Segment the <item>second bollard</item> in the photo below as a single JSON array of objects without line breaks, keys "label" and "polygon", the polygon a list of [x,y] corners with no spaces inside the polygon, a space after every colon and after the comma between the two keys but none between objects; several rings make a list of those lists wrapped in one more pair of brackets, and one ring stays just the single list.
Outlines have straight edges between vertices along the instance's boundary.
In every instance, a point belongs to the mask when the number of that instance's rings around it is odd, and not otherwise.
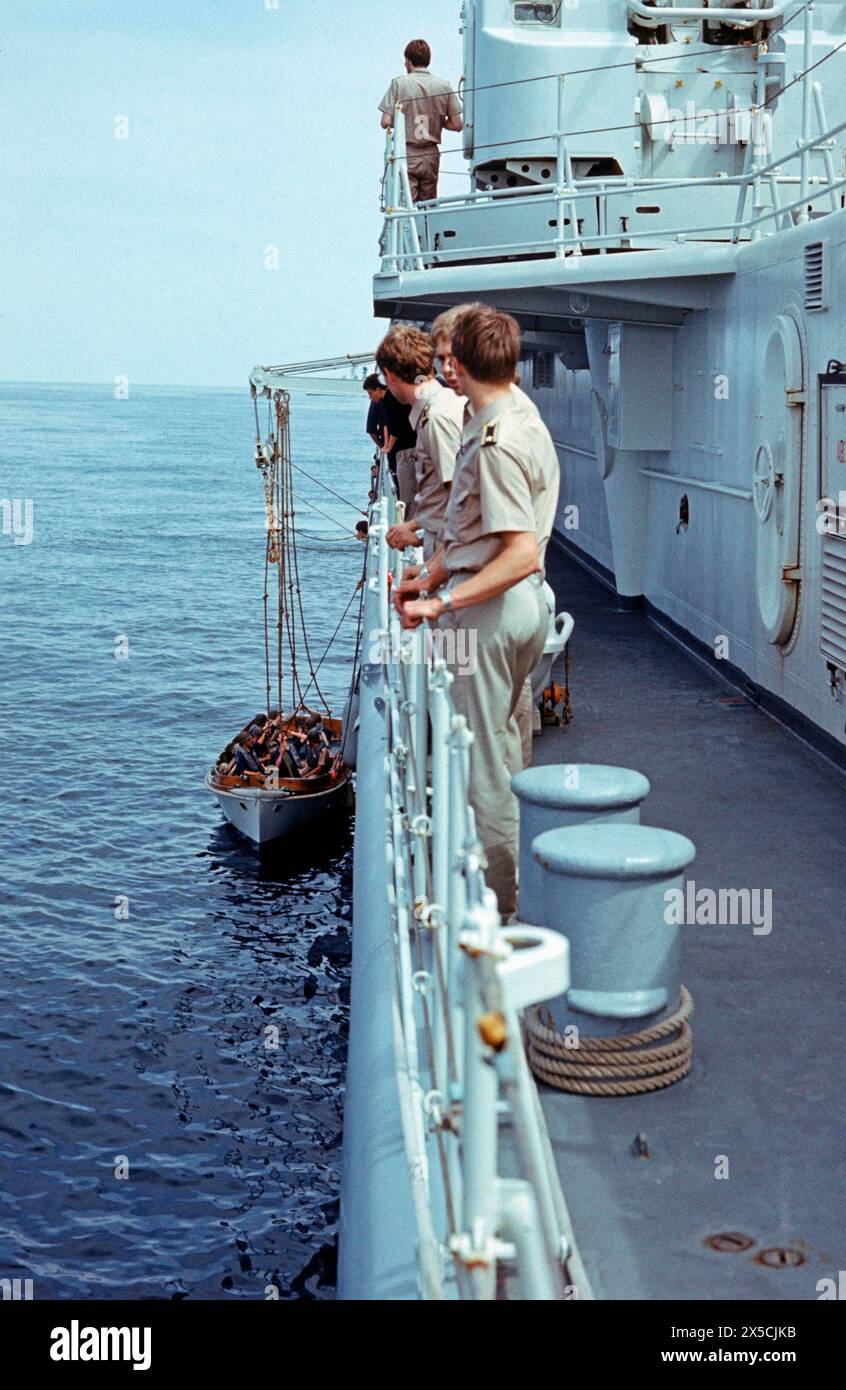
[{"label": "second bollard", "polygon": [[676,917],[668,908],[668,892],[682,887],[684,871],[696,855],[693,842],[678,833],[640,825],[605,823],[549,832],[537,837],[532,850],[543,879],[544,923],[569,938],[572,982],[566,994],[550,1007],[558,1031],[576,1021],[586,1034],[607,1034],[636,1030],[641,1021],[676,1006],[681,985],[680,934]]}]

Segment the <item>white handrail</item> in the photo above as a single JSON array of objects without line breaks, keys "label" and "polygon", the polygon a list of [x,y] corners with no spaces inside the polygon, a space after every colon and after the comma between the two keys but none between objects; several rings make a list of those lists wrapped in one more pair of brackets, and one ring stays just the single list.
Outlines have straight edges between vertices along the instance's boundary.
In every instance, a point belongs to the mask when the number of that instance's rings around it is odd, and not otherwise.
[{"label": "white handrail", "polygon": [[624,0],[630,12],[640,18],[659,22],[671,22],[676,19],[698,18],[716,21],[728,21],[744,27],[760,22],[779,18],[794,4],[796,0],[773,0],[772,5],[766,8],[743,9],[735,8],[718,9],[700,5],[677,6],[672,4],[658,8],[646,5],[642,0]]},{"label": "white handrail", "polygon": [[[417,1235],[418,1289],[422,1299],[496,1299],[498,1265],[506,1263],[523,1298],[554,1300],[569,1296],[592,1297],[583,1269],[567,1283],[573,1235],[558,1178],[549,1160],[549,1144],[534,1082],[523,1051],[518,1011],[567,987],[567,946],[561,935],[536,928],[502,928],[494,895],[485,887],[481,852],[466,791],[472,733],[455,711],[450,695],[451,676],[437,649],[403,634],[396,609],[389,606],[390,589],[400,576],[401,559],[386,548],[385,533],[399,512],[387,464],[382,460],[378,499],[371,513],[368,573],[369,609],[379,628],[363,640],[381,649],[381,696],[388,736],[384,804],[389,918],[393,955],[393,1034],[399,1105]],[[502,1178],[498,1124],[503,1110],[510,1112],[521,1174],[519,1182]],[[359,814],[374,814],[378,808],[359,806]]]},{"label": "white handrail", "polygon": [[[563,193],[570,204],[599,199],[619,199],[639,190],[648,193],[698,188],[737,188],[742,195],[766,179],[770,188],[800,187],[800,196],[789,203],[769,208],[755,207],[751,217],[743,219],[741,197],[733,221],[682,227],[639,228],[634,232],[610,231],[591,236],[580,232],[574,242],[566,244],[573,249],[613,244],[625,237],[643,242],[696,240],[722,233],[733,242],[771,219],[783,218],[789,227],[786,215],[819,197],[830,198],[844,186],[844,179],[830,180],[833,167],[827,145],[846,129],[846,119],[816,137],[766,164],[739,175],[693,177],[675,180],[635,179],[623,178],[612,184],[607,178],[578,181]],[[418,269],[435,255],[443,265],[454,259],[468,260],[468,255],[485,256],[534,252],[559,244],[557,229],[554,237],[473,247],[428,249],[418,252],[387,254],[383,259],[384,266],[398,268],[412,260]],[[429,213],[442,207],[454,214],[470,212],[503,199],[502,191],[480,194],[477,190],[461,200],[454,195],[426,206]],[[783,174],[784,166],[800,158],[806,149],[823,155],[827,175],[807,175],[807,186],[803,189],[801,174]],[[529,189],[510,195],[510,206],[528,206],[533,199],[558,205],[561,196],[556,188],[547,185],[534,191]],[[392,221],[423,216],[423,209],[398,209],[390,215]]]}]

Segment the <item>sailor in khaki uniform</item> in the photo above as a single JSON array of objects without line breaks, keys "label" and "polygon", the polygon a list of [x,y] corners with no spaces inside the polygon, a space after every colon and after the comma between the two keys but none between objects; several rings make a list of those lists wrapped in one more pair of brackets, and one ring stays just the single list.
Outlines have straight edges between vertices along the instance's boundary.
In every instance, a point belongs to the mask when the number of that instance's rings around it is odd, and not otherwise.
[{"label": "sailor in khaki uniform", "polygon": [[400,549],[423,545],[425,559],[430,558],[440,544],[456,459],[461,444],[465,399],[437,382],[434,373],[434,350],[429,336],[415,327],[400,325],[390,330],[377,351],[377,358],[393,395],[411,408],[409,424],[416,432],[415,463],[415,483],[406,520],[392,527],[387,534],[388,545]]},{"label": "sailor in khaki uniform", "polygon": [[[466,425],[451,492],[442,547],[422,573],[400,583],[396,601],[407,627],[427,618],[456,633],[452,695],[457,711],[465,715],[474,737],[470,755],[470,799],[488,862],[487,881],[497,894],[501,914],[506,918],[516,910],[517,804],[510,787],[511,778],[523,765],[520,731],[514,716],[526,679],[540,659],[548,630],[548,609],[542,593],[544,559],[558,501],[559,467],[554,445],[542,420],[523,409],[510,391],[519,350],[519,330],[513,320],[491,308],[470,309],[457,320],[453,355],[458,382],[466,391],[475,412]],[[436,597],[416,601],[414,595],[437,591]]]},{"label": "sailor in khaki uniform", "polygon": [[429,560],[441,543],[456,460],[462,441],[465,399],[433,379],[418,389],[418,395],[410,415],[410,423],[417,432],[417,485],[410,526],[416,531],[422,530],[424,560]]},{"label": "sailor in khaki uniform", "polygon": [[419,39],[407,44],[404,54],[406,72],[392,81],[379,106],[383,129],[392,127],[396,106],[401,106],[405,115],[408,176],[414,203],[437,198],[441,138],[443,129],[460,132],[463,128],[460,102],[450,83],[430,72],[431,51],[427,41]]},{"label": "sailor in khaki uniform", "polygon": [[[452,336],[454,324],[462,313],[468,309],[481,307],[478,303],[459,304],[445,311],[433,321],[431,332],[436,354],[446,383],[455,391],[459,390],[452,366]],[[514,715],[519,731],[522,749],[523,767],[527,768],[531,765],[533,753],[534,700],[531,675],[524,683]],[[539,417],[540,413],[535,403],[515,381],[510,392],[513,403],[534,417]],[[555,608],[555,597],[549,585],[544,585],[544,595],[546,599],[550,625],[554,622]],[[473,412],[468,404],[465,424]]]}]

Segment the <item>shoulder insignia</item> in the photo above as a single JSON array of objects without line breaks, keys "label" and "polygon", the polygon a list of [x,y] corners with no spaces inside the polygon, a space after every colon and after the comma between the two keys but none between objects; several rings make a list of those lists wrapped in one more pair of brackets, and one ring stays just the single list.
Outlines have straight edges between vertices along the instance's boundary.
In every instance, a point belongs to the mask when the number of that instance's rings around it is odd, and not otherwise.
[{"label": "shoulder insignia", "polygon": [[482,441],[482,447],[493,445],[497,444],[498,434],[498,425],[496,421],[492,421],[485,426]]},{"label": "shoulder insignia", "polygon": [[430,410],[429,406],[426,406],[421,413],[418,423],[418,427],[424,427],[428,424],[430,416]]}]

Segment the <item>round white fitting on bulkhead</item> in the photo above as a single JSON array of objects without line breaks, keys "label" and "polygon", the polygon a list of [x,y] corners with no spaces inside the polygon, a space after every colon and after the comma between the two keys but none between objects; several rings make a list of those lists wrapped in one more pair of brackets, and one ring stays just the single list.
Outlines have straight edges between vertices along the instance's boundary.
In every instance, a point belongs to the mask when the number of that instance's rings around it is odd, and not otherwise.
[{"label": "round white fitting on bulkhead", "polygon": [[650,791],[650,784],[646,777],[633,770],[611,766],[586,764],[565,764],[533,767],[518,774],[512,779],[512,788],[520,803],[519,920],[532,925],[546,925],[541,915],[543,876],[532,854],[533,841],[540,835],[555,829],[603,821],[638,823],[640,819],[641,804]]},{"label": "round white fitting on bulkhead", "polygon": [[684,872],[697,853],[691,841],[679,833],[637,824],[608,822],[548,831],[536,838],[531,850],[542,879],[543,924],[566,935],[570,943],[571,987],[551,1009],[559,1031],[587,1016],[603,1019],[605,1027],[585,1029],[588,1033],[622,1031],[619,1020],[642,1019],[676,1007],[681,985],[680,934],[672,913],[668,924],[668,891],[682,887]]}]

